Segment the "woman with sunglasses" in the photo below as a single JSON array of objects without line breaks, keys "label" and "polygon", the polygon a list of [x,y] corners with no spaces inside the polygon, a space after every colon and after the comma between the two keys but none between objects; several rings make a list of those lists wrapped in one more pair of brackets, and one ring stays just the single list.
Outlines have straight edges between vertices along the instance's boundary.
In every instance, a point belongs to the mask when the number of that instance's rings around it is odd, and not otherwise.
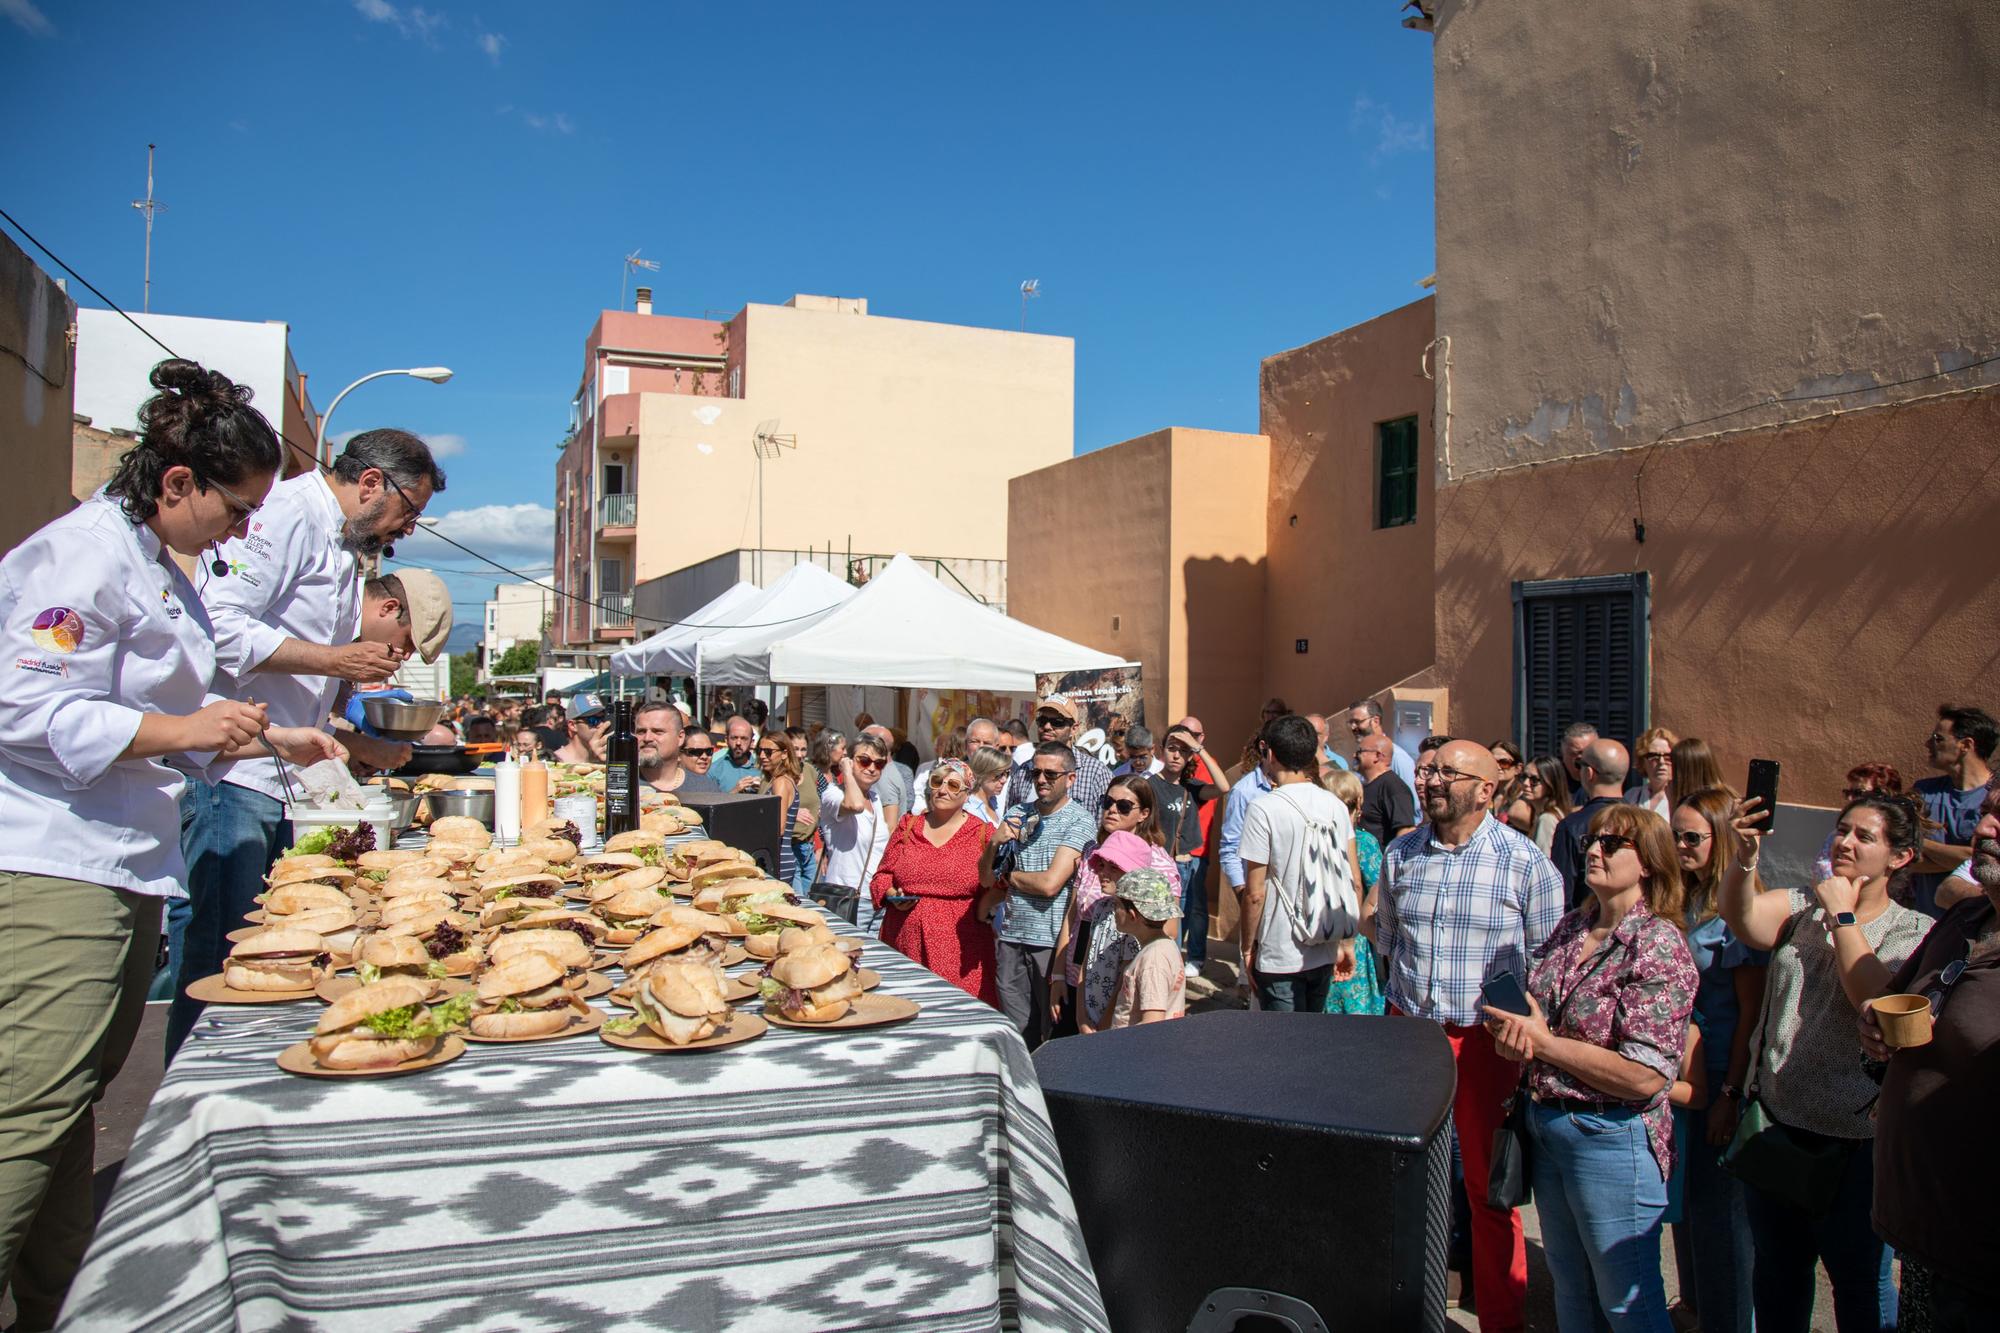
[{"label": "woman with sunglasses", "polygon": [[1178,881],[1178,868],[1166,846],[1153,787],[1144,776],[1128,774],[1111,780],[1102,804],[1097,841],[1082,851],[1067,914],[1056,945],[1050,980],[1051,1009],[1060,1012],[1066,999],[1073,997],[1077,1031],[1096,1032],[1110,1019],[1109,1005],[1115,997],[1119,970],[1137,951],[1137,942],[1116,928],[1113,889],[1121,875],[1142,868],[1156,869]]},{"label": "woman with sunglasses", "polygon": [[993,747],[982,747],[974,752],[966,762],[972,775],[973,791],[967,802],[968,811],[982,822],[996,828],[1004,821],[1006,792],[1015,766],[1009,750]]},{"label": "woman with sunglasses", "polygon": [[995,981],[994,930],[976,914],[981,893],[980,862],[993,830],[965,809],[974,784],[971,770],[962,759],[940,759],[926,776],[925,810],[902,817],[894,831],[870,885],[870,895],[881,916],[880,936],[885,943],[987,1004],[1000,1007]]},{"label": "woman with sunglasses", "polygon": [[1633,757],[1640,770],[1641,783],[1625,792],[1625,800],[1671,820],[1675,804],[1672,793],[1673,765],[1672,752],[1677,740],[1672,732],[1664,728],[1654,727],[1645,732],[1637,739]]},{"label": "woman with sunglasses", "polygon": [[1673,811],[1671,825],[1687,901],[1688,943],[1698,976],[1694,1020],[1701,1033],[1709,1104],[1705,1113],[1677,1112],[1686,1123],[1677,1164],[1684,1220],[1674,1224],[1676,1258],[1682,1271],[1682,1299],[1696,1311],[1702,1327],[1715,1333],[1748,1333],[1752,1325],[1752,1242],[1739,1179],[1721,1167],[1719,1158],[1736,1131],[1751,1054],[1751,1037],[1761,1011],[1769,954],[1748,947],[1734,935],[1720,913],[1721,883],[1734,864],[1736,844],[1729,827],[1737,798],[1728,788],[1712,787],[1695,792]]},{"label": "woman with sunglasses", "polygon": [[[762,777],[759,789],[762,793],[779,797],[780,810],[778,843],[779,859],[776,878],[787,884],[795,884],[798,877],[798,859],[796,841],[800,835],[801,799],[799,785],[800,772],[789,739],[784,733],[766,730],[757,742],[755,751]],[[812,823],[805,826],[804,836],[810,837]]]},{"label": "woman with sunglasses", "polygon": [[263,736],[295,763],[346,755],[327,733],[306,728],[269,728],[263,705],[227,700],[206,703],[218,661],[212,621],[174,556],[196,557],[232,533],[240,537],[274,481],[281,462],[279,441],[242,387],[189,361],[171,360],[154,367],[137,443],[121,457],[105,489],[28,537],[0,561],[0,634],[10,671],[0,698],[0,959],[0,1009],[7,1035],[0,1108],[0,1272],[11,1272],[21,1327],[50,1328],[92,1231],[93,1105],[129,1052],[155,968],[163,904],[186,893],[178,800],[190,768],[263,751]]},{"label": "woman with sunglasses", "polygon": [[1749,947],[1771,951],[1762,1012],[1753,1047],[1747,1096],[1786,1137],[1817,1153],[1823,1164],[1787,1179],[1744,1180],[1745,1203],[1754,1244],[1753,1301],[1757,1326],[1767,1331],[1805,1330],[1812,1316],[1815,1263],[1824,1263],[1833,1288],[1835,1323],[1842,1333],[1895,1327],[1898,1295],[1891,1279],[1891,1255],[1871,1224],[1875,1086],[1860,1067],[1854,1035],[1860,1009],[1887,992],[1892,974],[1920,949],[1931,919],[1892,900],[1919,852],[1924,832],[1923,812],[1912,796],[1871,793],[1847,803],[1837,819],[1832,875],[1810,890],[1759,890],[1755,873],[1763,830],[1758,799],[1740,802],[1728,827],[1734,859],[1721,881],[1721,911],[1731,930]]},{"label": "woman with sunglasses", "polygon": [[1522,751],[1510,740],[1501,739],[1491,742],[1487,747],[1493,756],[1498,778],[1492,802],[1492,808],[1505,811],[1518,791],[1518,783],[1523,764]]},{"label": "woman with sunglasses", "polygon": [[1560,760],[1552,755],[1542,755],[1525,764],[1518,779],[1515,798],[1505,809],[1508,824],[1533,840],[1545,856],[1549,852],[1556,827],[1573,809],[1569,796],[1569,780]]},{"label": "woman with sunglasses", "polygon": [[1660,1266],[1659,1240],[1673,1158],[1670,1096],[1684,1056],[1696,986],[1696,972],[1681,930],[1684,887],[1666,822],[1649,811],[1618,803],[1599,809],[1584,840],[1587,901],[1564,917],[1535,953],[1527,984],[1529,1015],[1483,1007],[1500,1054],[1525,1064],[1530,1168],[1555,1295],[1558,1327],[1566,1333],[1603,1327],[1670,1333]]}]

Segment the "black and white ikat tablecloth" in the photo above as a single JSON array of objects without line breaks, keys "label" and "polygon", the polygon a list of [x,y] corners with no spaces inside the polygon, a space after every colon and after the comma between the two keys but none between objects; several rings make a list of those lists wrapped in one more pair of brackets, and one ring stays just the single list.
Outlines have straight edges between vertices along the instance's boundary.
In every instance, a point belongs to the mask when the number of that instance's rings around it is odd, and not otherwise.
[{"label": "black and white ikat tablecloth", "polygon": [[883,973],[883,992],[916,998],[924,1010],[904,1026],[847,1032],[771,1031],[739,1047],[673,1055],[617,1050],[591,1035],[540,1044],[472,1045],[456,1062],[387,1080],[307,1080],[277,1069],[277,1053],[310,1033],[318,1001],[259,1008],[211,1006],[154,1099],[62,1317],[64,1330],[350,1329],[378,1333],[425,1329],[594,1330],[1097,1330],[1107,1325],[1031,1060],[1002,1016],[875,941],[863,961]]}]

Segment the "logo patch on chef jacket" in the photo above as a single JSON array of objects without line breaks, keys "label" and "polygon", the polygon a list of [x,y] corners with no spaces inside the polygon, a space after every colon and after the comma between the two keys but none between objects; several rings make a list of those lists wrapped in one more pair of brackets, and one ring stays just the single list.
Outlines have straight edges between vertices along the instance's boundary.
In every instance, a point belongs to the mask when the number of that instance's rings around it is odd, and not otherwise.
[{"label": "logo patch on chef jacket", "polygon": [[35,617],[31,627],[31,637],[35,643],[46,651],[68,655],[83,646],[84,628],[81,618],[68,607],[53,607],[44,610]]}]

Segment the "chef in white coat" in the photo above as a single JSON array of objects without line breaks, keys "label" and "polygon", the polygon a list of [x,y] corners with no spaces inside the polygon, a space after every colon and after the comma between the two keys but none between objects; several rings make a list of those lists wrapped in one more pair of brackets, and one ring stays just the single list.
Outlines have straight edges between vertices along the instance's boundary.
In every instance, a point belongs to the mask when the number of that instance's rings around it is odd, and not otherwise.
[{"label": "chef in white coat", "polygon": [[[413,529],[426,503],[446,482],[425,442],[406,431],[378,428],[353,437],[326,473],[313,470],[278,482],[247,531],[224,543],[219,553],[229,573],[207,581],[201,592],[216,627],[219,693],[266,706],[273,725],[325,727],[344,683],[379,681],[393,674],[414,645],[411,612],[422,602],[442,607],[442,633],[415,633],[431,660],[450,632],[449,599],[413,597],[421,578],[399,592],[400,620],[370,615],[359,564]],[[181,797],[182,849],[188,864],[188,900],[170,917],[175,978],[165,1044],[170,1061],[193,1028],[203,1007],[187,994],[187,984],[222,970],[228,932],[240,925],[273,862],[293,841],[282,777],[272,759],[262,756],[215,764],[191,780]],[[408,762],[410,746],[358,733],[344,733],[345,744],[361,767],[390,770]],[[436,630],[436,616],[428,616],[424,629]]]},{"label": "chef in white coat", "polygon": [[[0,560],[0,1000],[0,1271],[11,1275],[21,1330],[50,1328],[92,1231],[93,1106],[128,1052],[156,960],[163,900],[183,894],[178,802],[183,766],[260,750],[265,711],[243,701],[208,700],[216,656],[209,616],[172,553],[192,557],[244,525],[270,488],[279,466],[280,443],[243,388],[190,362],[173,360],[155,368],[139,441],[121,460],[105,490],[35,533]],[[325,732],[271,728],[268,739],[297,763],[345,754]]]}]

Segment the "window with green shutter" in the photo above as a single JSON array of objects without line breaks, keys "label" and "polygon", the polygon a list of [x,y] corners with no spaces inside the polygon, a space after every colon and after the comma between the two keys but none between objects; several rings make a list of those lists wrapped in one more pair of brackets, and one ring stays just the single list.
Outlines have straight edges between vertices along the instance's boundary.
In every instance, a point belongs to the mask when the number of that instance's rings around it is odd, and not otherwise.
[{"label": "window with green shutter", "polygon": [[1377,424],[1377,457],[1378,529],[1412,524],[1416,519],[1418,479],[1418,418],[1414,415]]}]

